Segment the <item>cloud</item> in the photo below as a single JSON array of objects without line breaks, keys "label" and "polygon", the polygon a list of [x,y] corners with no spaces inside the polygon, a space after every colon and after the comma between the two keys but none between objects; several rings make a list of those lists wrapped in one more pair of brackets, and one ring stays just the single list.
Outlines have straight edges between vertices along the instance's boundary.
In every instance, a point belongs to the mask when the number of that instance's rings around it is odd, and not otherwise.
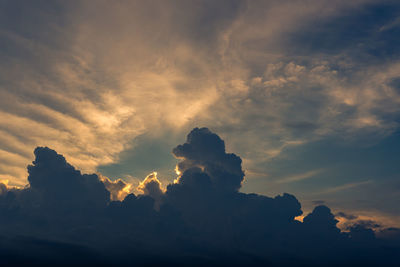
[{"label": "cloud", "polygon": [[[206,128],[195,128],[188,135],[185,143],[176,147],[172,152],[182,160],[178,165],[180,176],[164,190],[155,173],[149,174],[137,188],[144,194],[120,194],[128,184],[120,180],[113,181],[95,174],[83,174],[68,163],[62,155],[46,147],[35,148],[35,160],[28,167],[29,186],[25,188],[9,188],[2,183],[0,198],[0,235],[5,236],[0,243],[0,255],[4,255],[3,260],[10,263],[21,262],[56,264],[62,262],[67,255],[74,263],[145,264],[186,264],[195,262],[201,264],[272,264],[276,265],[311,264],[323,265],[328,262],[337,264],[374,263],[392,264],[398,260],[399,246],[388,237],[388,229],[378,238],[372,229],[375,225],[365,221],[359,221],[346,232],[341,232],[337,226],[338,221],[327,206],[321,205],[305,216],[302,223],[294,218],[303,214],[299,201],[292,195],[285,193],[272,198],[252,193],[246,194],[238,191],[244,175],[238,155],[226,153],[224,140]],[[397,254],[385,254],[383,246],[390,246]]]},{"label": "cloud", "polygon": [[[332,137],[369,144],[372,139],[388,136],[398,129],[398,45],[397,4],[374,1],[206,1],[193,3],[152,1],[147,3],[99,1],[96,5],[83,1],[25,4],[15,1],[3,1],[0,13],[0,159],[0,179],[9,179],[9,186],[1,189],[6,197],[38,207],[50,200],[68,205],[69,193],[56,188],[64,183],[67,191],[78,190],[76,203],[94,201],[100,208],[109,201],[99,188],[91,192],[92,184],[99,178],[110,193],[110,214],[125,214],[140,201],[151,207],[154,196],[131,196],[122,204],[129,191],[127,182],[77,174],[72,178],[83,182],[56,182],[33,175],[32,190],[7,193],[11,186],[26,186],[26,165],[33,160],[31,152],[36,146],[48,146],[63,154],[67,161],[85,173],[94,172],[100,166],[118,162],[121,152],[134,148],[140,135],[160,135],[169,130],[178,136],[197,125],[208,125],[227,140],[227,151],[234,151],[241,155],[243,161],[221,149],[215,151],[207,144],[204,151],[190,141],[185,145],[199,152],[195,156],[184,147],[178,151],[184,159],[178,167],[182,173],[176,186],[170,186],[170,192],[161,194],[157,189],[157,182],[152,183],[161,200],[180,208],[184,218],[192,218],[187,213],[190,209],[167,195],[183,201],[190,198],[187,189],[206,203],[194,206],[207,209],[222,201],[217,192],[236,195],[238,202],[262,202],[268,209],[280,201],[236,194],[241,187],[245,192],[281,192],[290,190],[291,183],[281,183],[279,190],[272,189],[273,185],[259,186],[258,181],[246,180],[244,190],[243,170],[257,170],[255,174],[247,171],[245,175],[272,176],[267,166],[273,159],[311,142]],[[337,181],[338,187],[325,190],[323,183],[309,190],[320,192],[319,196],[362,188],[363,182]],[[301,176],[284,176],[284,178],[299,179],[308,175],[307,170],[315,170],[315,165],[308,169],[295,171]],[[391,195],[379,194],[380,203],[394,202]],[[92,226],[88,223],[71,228],[75,239],[81,228]],[[289,218],[298,213],[294,200],[290,205]],[[102,196],[100,201],[92,199],[91,194]],[[172,225],[186,224],[177,219]],[[71,175],[65,169],[60,177]],[[149,210],[138,211],[134,214],[146,214]],[[216,152],[215,161],[207,162]],[[19,212],[35,214],[23,209]],[[211,198],[204,200],[203,194]]]},{"label": "cloud", "polygon": [[350,214],[348,214],[343,212],[339,212],[335,214],[335,216],[344,218],[348,220],[352,220],[357,219],[357,216]]},{"label": "cloud", "polygon": [[339,212],[335,213],[335,218],[339,221],[337,225],[341,230],[345,232],[349,232],[351,228],[356,227],[361,227],[365,228],[372,229],[378,237],[382,232],[384,232],[390,228],[394,228],[398,226],[398,216],[391,216],[380,211],[371,211],[367,212],[359,211],[353,211],[349,212],[347,211],[345,212]]},{"label": "cloud", "polygon": [[128,183],[127,183],[121,179],[118,179],[113,181],[108,178],[104,176],[99,175],[99,178],[106,188],[110,193],[110,197],[112,201],[123,200],[132,190],[132,185]]},{"label": "cloud", "polygon": [[288,183],[295,182],[303,180],[310,178],[311,178],[322,172],[322,170],[313,170],[305,173],[300,174],[287,177],[280,178],[277,182],[278,183]]},{"label": "cloud", "polygon": [[366,180],[366,181],[357,182],[344,184],[339,186],[329,188],[319,192],[314,193],[317,195],[325,194],[329,194],[349,189],[354,188],[361,186],[367,185],[372,183],[374,182],[370,180]]},{"label": "cloud", "polygon": [[35,160],[28,167],[28,179],[30,187],[26,192],[29,196],[34,198],[37,194],[38,205],[42,208],[47,209],[53,209],[58,212],[69,211],[72,209],[82,210],[97,209],[103,209],[110,200],[110,194],[109,192],[96,174],[82,174],[66,161],[63,156],[46,147],[39,147],[34,150]]},{"label": "cloud", "polygon": [[[331,212],[331,211],[328,207],[323,205],[318,205],[320,206],[315,207],[313,211],[305,217],[304,217],[303,221],[304,225],[312,229],[311,231],[315,231],[328,235],[337,235],[340,231],[336,226],[337,222],[339,221],[335,219],[335,217]],[[321,231],[320,227],[325,229]]]},{"label": "cloud", "polygon": [[7,184],[3,183],[0,183],[0,195],[6,194],[5,193],[9,190],[7,188]]},{"label": "cloud", "polygon": [[177,169],[180,174],[191,168],[196,167],[203,169],[203,171],[209,175],[214,186],[218,189],[232,191],[234,192],[239,190],[244,177],[244,173],[241,166],[242,160],[234,154],[229,154],[225,152],[225,146],[224,141],[220,139],[217,135],[211,132],[206,128],[195,128],[188,134],[186,143],[178,146],[173,150],[173,154],[178,158],[185,159],[178,164]]},{"label": "cloud", "polygon": [[161,203],[161,200],[163,196],[165,189],[163,189],[161,183],[157,178],[157,172],[152,172],[154,173],[150,174],[138,185],[137,190],[142,191],[143,195],[147,195],[154,199],[155,203],[155,208],[158,209]]},{"label": "cloud", "polygon": [[321,200],[316,200],[311,202],[316,205],[321,205],[325,204],[325,201]]},{"label": "cloud", "polygon": [[[396,57],[390,57],[390,48],[394,42],[396,25],[387,27],[397,19],[387,9],[396,10],[394,5],[383,6],[388,18],[378,20],[378,28],[367,18],[379,16],[374,11],[376,1],[308,1],[306,6],[303,1],[232,1],[189,3],[179,1],[142,3],[138,2],[112,3],[101,1],[95,6],[83,1],[50,4],[41,2],[36,5],[26,5],[13,1],[6,1],[2,10],[0,68],[0,149],[20,159],[6,166],[0,166],[0,176],[10,178],[10,183],[24,185],[25,165],[31,161],[30,151],[37,146],[47,145],[62,153],[73,164],[86,172],[94,172],[98,166],[118,162],[118,154],[132,147],[132,140],[144,133],[156,135],[164,131],[183,132],[199,124],[209,125],[228,138],[232,147],[241,153],[248,162],[273,158],[292,145],[303,145],[310,141],[328,136],[353,136],[376,131],[381,138],[398,128],[396,123],[398,94],[388,85],[398,72]],[[387,60],[378,66],[367,64],[355,50],[367,54],[371,51],[387,51]],[[335,48],[316,52],[316,44],[334,44]],[[371,31],[385,26],[389,35],[382,36]],[[365,23],[372,27],[364,31],[353,31]],[[369,38],[375,40],[366,45],[364,40]],[[31,133],[29,137],[20,134],[27,131]],[[340,34],[358,38],[342,38]],[[339,19],[347,23],[333,23]]]},{"label": "cloud", "polygon": [[354,224],[355,225],[351,227],[355,227],[358,226],[360,227],[373,229],[381,227],[382,226],[378,223],[372,220],[359,220]]}]

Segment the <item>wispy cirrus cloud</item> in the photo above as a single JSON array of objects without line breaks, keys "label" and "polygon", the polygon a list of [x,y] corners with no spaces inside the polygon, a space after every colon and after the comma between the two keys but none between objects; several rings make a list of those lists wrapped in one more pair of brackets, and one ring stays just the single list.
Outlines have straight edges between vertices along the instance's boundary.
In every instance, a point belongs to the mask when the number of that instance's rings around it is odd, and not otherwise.
[{"label": "wispy cirrus cloud", "polygon": [[363,181],[351,183],[347,183],[342,185],[337,186],[326,189],[319,192],[316,192],[316,195],[324,195],[339,192],[337,191],[341,191],[350,189],[361,186],[366,185],[373,183],[373,181],[369,180],[365,181]]},{"label": "wispy cirrus cloud", "polygon": [[277,180],[277,183],[290,183],[300,181],[314,177],[324,171],[319,169],[317,170],[313,170],[303,173],[286,177],[279,178],[279,180]]},{"label": "wispy cirrus cloud", "polygon": [[[311,51],[310,40],[326,45],[324,32],[329,31],[335,37],[342,27],[330,28],[330,22],[364,14],[375,1],[267,1],[225,1],[218,3],[150,2],[110,3],[102,0],[96,4],[80,1],[72,3],[59,2],[46,6],[37,13],[35,7],[9,3],[5,5],[3,20],[8,21],[1,29],[3,47],[0,90],[1,98],[0,148],[18,159],[2,169],[2,175],[19,184],[24,184],[25,164],[32,159],[31,150],[38,145],[49,145],[62,153],[74,164],[84,170],[93,171],[99,166],[117,162],[119,153],[132,147],[132,140],[142,134],[157,135],[167,130],[181,133],[194,126],[206,125],[219,132],[229,141],[230,149],[242,152],[246,168],[253,169],[263,162],[277,157],[285,150],[331,136],[352,137],[371,133],[380,137],[390,135],[397,127],[399,92],[392,82],[398,75],[398,64],[395,58],[372,65],[367,65],[359,53],[369,54],[368,48],[360,47],[358,55],[353,53],[359,39],[355,39],[345,45],[336,39],[338,49]],[[389,16],[386,21],[379,21],[380,28],[394,19]],[[13,23],[13,18],[11,13],[25,23]],[[375,28],[373,24],[365,35],[372,34]],[[395,24],[387,32],[397,29]],[[297,35],[304,32],[307,38]]]}]

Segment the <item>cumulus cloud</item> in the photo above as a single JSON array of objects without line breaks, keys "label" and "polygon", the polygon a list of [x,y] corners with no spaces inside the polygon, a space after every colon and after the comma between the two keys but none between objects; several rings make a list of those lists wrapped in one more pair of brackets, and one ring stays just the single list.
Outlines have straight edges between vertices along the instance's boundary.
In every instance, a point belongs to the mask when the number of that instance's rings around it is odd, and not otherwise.
[{"label": "cumulus cloud", "polygon": [[244,173],[241,166],[242,160],[234,154],[229,154],[225,152],[225,146],[224,141],[219,138],[219,136],[211,132],[206,128],[195,128],[188,134],[186,143],[178,146],[174,148],[173,153],[176,157],[185,159],[178,164],[177,169],[178,173],[183,173],[187,170],[194,167],[200,168],[209,175],[215,188],[234,192],[239,190],[244,177]]},{"label": "cumulus cloud", "polygon": [[163,189],[160,181],[158,180],[156,171],[150,174],[138,185],[137,190],[142,191],[143,195],[147,195],[154,199],[155,203],[155,208],[158,209],[163,195],[165,190],[166,189]]},{"label": "cumulus cloud", "polygon": [[[305,217],[304,216],[303,222],[306,227],[310,228],[311,231],[315,231],[320,234],[325,235],[330,235],[334,236],[339,234],[340,230],[336,226],[339,221],[334,218],[336,217],[332,214],[330,209],[327,206],[321,205],[316,207],[315,207],[313,211]],[[320,236],[320,238],[325,238],[324,236]]]},{"label": "cumulus cloud", "polygon": [[72,209],[101,209],[106,205],[110,198],[109,192],[96,174],[82,174],[66,161],[64,157],[58,154],[53,150],[46,147],[39,147],[34,150],[35,160],[28,167],[28,180],[30,186],[28,192],[33,195],[38,194],[39,206],[42,208],[50,208],[61,212],[65,209],[69,210]]},{"label": "cumulus cloud", "polygon": [[123,200],[132,190],[132,184],[130,184],[126,182],[121,179],[118,179],[113,181],[111,180],[107,177],[100,175],[99,176],[99,177],[102,182],[110,193],[111,200]]},{"label": "cumulus cloud", "polygon": [[238,192],[244,174],[239,156],[226,153],[223,139],[206,128],[195,128],[189,134],[185,143],[176,147],[172,152],[182,160],[178,166],[181,176],[164,190],[155,173],[148,175],[138,187],[142,194],[120,194],[129,185],[121,180],[113,181],[95,174],[83,174],[68,163],[62,155],[46,147],[35,148],[35,160],[28,167],[29,186],[20,189],[1,187],[0,202],[0,234],[8,236],[0,241],[0,252],[5,263],[59,263],[68,255],[72,263],[145,264],[187,264],[195,262],[201,264],[258,264],[291,265],[326,264],[378,263],[391,264],[398,260],[398,254],[386,254],[382,246],[390,246],[395,253],[400,249],[387,229],[378,239],[368,223],[359,223],[350,228],[348,232],[341,232],[337,227],[337,220],[329,208],[323,205],[318,206],[300,222],[294,218],[302,214],[301,205],[295,196],[285,193],[272,198],[261,195]]}]

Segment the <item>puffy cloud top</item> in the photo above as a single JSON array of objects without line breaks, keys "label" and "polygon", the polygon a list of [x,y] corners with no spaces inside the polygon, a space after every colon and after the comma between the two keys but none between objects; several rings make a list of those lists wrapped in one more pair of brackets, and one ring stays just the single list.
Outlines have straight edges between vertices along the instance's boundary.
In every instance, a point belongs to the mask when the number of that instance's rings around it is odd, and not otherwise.
[{"label": "puffy cloud top", "polygon": [[72,207],[82,209],[93,209],[104,208],[110,199],[110,193],[96,174],[82,174],[66,161],[63,156],[46,147],[39,147],[34,150],[35,160],[28,167],[28,179],[30,186],[29,190],[34,194],[40,195],[42,205],[50,206],[56,209],[64,208],[69,209]]},{"label": "puffy cloud top", "polygon": [[226,153],[224,141],[219,138],[219,136],[213,133],[208,128],[195,128],[188,134],[186,143],[173,149],[173,153],[176,157],[185,159],[177,165],[179,172],[183,172],[193,167],[198,167],[203,169],[210,177],[213,185],[216,189],[231,192],[238,191],[244,178],[244,173],[241,166],[242,160],[234,154]]}]

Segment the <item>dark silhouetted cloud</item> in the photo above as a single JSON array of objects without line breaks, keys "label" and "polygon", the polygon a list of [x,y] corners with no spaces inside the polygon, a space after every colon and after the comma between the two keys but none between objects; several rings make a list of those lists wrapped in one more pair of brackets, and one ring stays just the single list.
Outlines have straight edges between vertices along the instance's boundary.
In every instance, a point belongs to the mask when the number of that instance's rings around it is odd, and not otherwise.
[{"label": "dark silhouetted cloud", "polygon": [[106,188],[97,175],[93,174],[90,175],[82,174],[72,166],[66,162],[65,158],[54,151],[46,147],[39,147],[34,150],[35,158],[32,165],[28,165],[28,180],[30,185],[29,194],[36,198],[39,206],[54,209],[60,211],[74,209],[101,209],[105,207],[110,198],[110,192]]},{"label": "dark silhouetted cloud", "polygon": [[236,192],[239,189],[244,178],[244,173],[241,166],[242,160],[234,154],[227,154],[225,151],[225,146],[224,141],[219,138],[219,136],[211,132],[206,128],[195,128],[188,134],[186,143],[178,146],[173,150],[173,154],[178,158],[182,158],[185,159],[178,164],[178,171],[182,173],[193,167],[199,167],[203,169],[204,173],[208,174],[214,187],[219,190]]},{"label": "dark silhouetted cloud", "polygon": [[[207,128],[195,128],[189,134],[185,143],[176,147],[172,153],[182,160],[177,167],[179,177],[164,189],[155,172],[149,175],[137,186],[141,194],[129,193],[131,185],[121,180],[113,181],[95,174],[82,174],[66,161],[62,155],[46,147],[35,148],[35,160],[28,167],[28,187],[17,189],[0,183],[0,255],[5,264],[127,264],[150,265],[156,264],[193,265],[246,265],[315,266],[368,264],[379,265],[394,265],[398,263],[400,250],[398,229],[385,229],[376,235],[373,229],[376,225],[372,222],[358,221],[345,232],[341,232],[337,226],[338,221],[327,206],[319,205],[300,222],[295,217],[302,215],[301,205],[295,196],[285,193],[272,198],[266,196],[239,192],[244,176],[239,156],[225,152],[225,142]],[[337,216],[353,220],[357,217],[339,212]]]}]

